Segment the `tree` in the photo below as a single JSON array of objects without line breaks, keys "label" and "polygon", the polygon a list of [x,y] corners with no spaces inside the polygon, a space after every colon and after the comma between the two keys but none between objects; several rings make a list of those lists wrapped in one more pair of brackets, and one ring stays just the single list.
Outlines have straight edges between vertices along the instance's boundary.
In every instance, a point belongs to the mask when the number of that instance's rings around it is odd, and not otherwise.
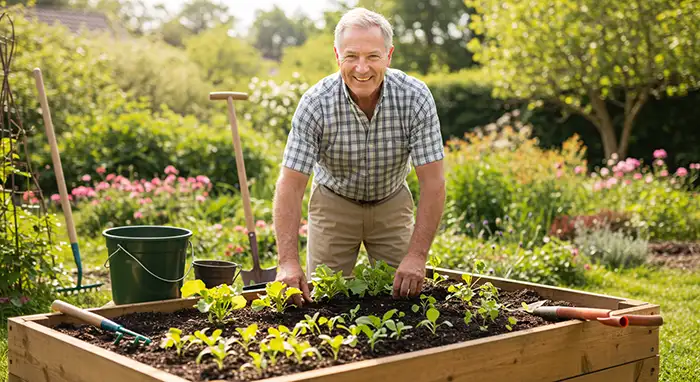
[{"label": "tree", "polygon": [[235,20],[229,13],[228,7],[222,3],[217,3],[210,0],[190,0],[185,4],[180,12],[172,16],[166,16],[166,21],[162,25],[160,29],[160,33],[164,41],[171,45],[180,47],[184,45],[184,40],[205,31],[222,25],[232,28]]},{"label": "tree", "polygon": [[407,70],[417,71],[423,74],[438,71],[453,71],[472,66],[471,53],[464,48],[471,37],[470,32],[466,27],[471,11],[465,4],[463,0],[444,0],[436,1],[414,0],[360,0],[358,5],[379,12],[389,19],[394,29],[395,56],[392,60],[392,66]]},{"label": "tree", "polygon": [[[474,58],[487,68],[494,80],[495,96],[532,99],[535,105],[548,101],[559,105],[565,113],[578,113],[592,123],[600,134],[606,158],[615,153],[626,157],[630,137],[637,115],[651,96],[684,95],[691,89],[700,88],[700,53],[695,42],[700,39],[700,2],[692,0],[644,0],[608,1],[602,4],[595,0],[575,0],[559,1],[535,0],[522,1],[508,0],[466,0],[481,16],[473,16],[471,26],[476,33],[484,35],[484,42],[473,39],[467,47],[475,53]],[[610,106],[621,108],[623,116],[621,122],[611,116]]]},{"label": "tree", "polygon": [[288,47],[284,49],[284,55],[280,67],[280,77],[285,78],[291,77],[295,71],[300,74],[304,80],[314,83],[324,77],[337,71],[338,67],[333,50],[334,37],[332,33],[320,33],[311,37],[301,46]]},{"label": "tree", "polygon": [[296,19],[291,19],[287,17],[283,10],[275,5],[271,11],[258,11],[253,26],[253,32],[254,44],[262,53],[264,57],[270,59],[278,61],[282,58],[283,49],[288,46],[298,46],[303,44],[307,37],[308,31],[313,31],[314,27],[311,21],[306,17],[302,16]]}]

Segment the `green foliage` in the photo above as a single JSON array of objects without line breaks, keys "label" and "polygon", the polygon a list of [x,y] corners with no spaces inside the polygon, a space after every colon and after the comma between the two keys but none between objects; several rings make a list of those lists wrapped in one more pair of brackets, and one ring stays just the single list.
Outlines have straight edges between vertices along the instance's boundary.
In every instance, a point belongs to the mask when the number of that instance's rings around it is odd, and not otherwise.
[{"label": "green foliage", "polygon": [[[275,5],[271,10],[258,12],[251,28],[251,35],[255,42],[255,46],[262,54],[265,58],[278,61],[282,58],[284,48],[288,46],[296,46],[304,43],[309,32],[315,30],[312,20],[302,15],[293,18],[289,18],[282,9]],[[327,53],[332,52],[330,49]]]},{"label": "green foliage", "polygon": [[195,305],[200,312],[204,313],[208,313],[208,320],[212,323],[222,324],[226,323],[229,316],[236,310],[244,308],[248,302],[240,293],[240,286],[236,287],[230,285],[224,284],[211,288],[207,288],[201,280],[189,280],[181,288],[183,298],[189,297],[195,295],[202,296]]},{"label": "green foliage", "polygon": [[310,345],[309,341],[300,341],[293,337],[292,337],[283,343],[287,355],[293,355],[296,362],[300,364],[306,356],[310,356],[314,357],[323,358],[317,348]]},{"label": "green foliage", "polygon": [[[391,294],[393,289],[393,280],[396,269],[384,262],[380,260],[373,266],[365,264],[358,264],[354,269],[355,278],[353,284],[350,288],[353,292],[363,297],[366,291],[372,296],[377,296],[381,294]],[[360,293],[356,292],[357,289]]]},{"label": "green foliage", "polygon": [[[434,297],[421,294],[420,297],[420,305],[416,304],[412,305],[411,310],[415,313],[417,313],[420,309],[422,315],[425,315],[428,309],[435,306],[433,305],[436,303],[436,299]],[[452,288],[452,286],[449,287]]]},{"label": "green foliage", "polygon": [[343,277],[342,271],[334,272],[325,264],[321,264],[315,269],[311,279],[313,287],[313,298],[318,301],[324,299],[330,300],[339,293],[349,297],[349,290],[347,286],[346,281]]},{"label": "green foliage", "polygon": [[301,97],[309,88],[308,84],[299,78],[293,76],[292,78],[278,81],[271,79],[261,79],[253,76],[248,86],[249,101],[241,105],[240,117],[250,123],[253,130],[269,134],[270,139],[275,139],[278,144],[285,144],[287,135],[291,129],[291,121]]},{"label": "green foliage", "polygon": [[280,66],[279,78],[293,78],[298,77],[312,85],[325,77],[338,71],[338,66],[333,49],[334,37],[332,33],[323,33],[311,36],[300,46],[290,46],[285,48],[283,57]]},{"label": "green foliage", "polygon": [[448,321],[444,321],[438,324],[437,321],[440,315],[440,313],[436,308],[432,307],[425,312],[426,319],[421,321],[417,325],[417,327],[425,326],[427,328],[435,335],[437,334],[436,331],[439,326],[444,325],[451,327],[454,325]]},{"label": "green foliage", "polygon": [[638,267],[646,262],[648,255],[647,239],[631,237],[622,232],[612,232],[606,229],[595,229],[578,232],[574,243],[585,255],[594,261],[599,263],[612,269],[629,268]]},{"label": "green foliage", "polygon": [[174,347],[178,356],[181,355],[182,350],[183,346],[190,342],[195,337],[191,335],[181,336],[182,332],[180,329],[171,327],[168,332],[163,338],[160,344],[160,348],[166,349]]},{"label": "green foliage", "polygon": [[238,328],[234,329],[240,334],[240,339],[234,341],[239,344],[243,347],[245,351],[248,351],[249,346],[254,343],[255,343],[258,330],[258,326],[256,323],[254,323],[245,328]]},{"label": "green foliage", "polygon": [[329,336],[324,334],[317,337],[323,341],[322,345],[327,346],[330,350],[333,356],[333,360],[337,360],[340,349],[343,345],[350,345],[353,340],[352,336],[349,336],[346,338],[341,335],[337,335],[332,338]]},{"label": "green foliage", "polygon": [[283,313],[289,306],[289,299],[293,296],[303,294],[298,288],[292,287],[288,287],[285,283],[278,281],[274,282],[270,282],[266,284],[266,294],[257,299],[252,302],[252,307],[254,311],[259,311],[267,307],[274,310],[279,313]]}]

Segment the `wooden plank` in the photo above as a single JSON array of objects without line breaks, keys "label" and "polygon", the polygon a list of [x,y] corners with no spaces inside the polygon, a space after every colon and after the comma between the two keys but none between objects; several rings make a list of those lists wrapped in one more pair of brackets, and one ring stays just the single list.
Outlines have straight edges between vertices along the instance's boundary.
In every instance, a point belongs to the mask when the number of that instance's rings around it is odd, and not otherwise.
[{"label": "wooden plank", "polygon": [[[269,382],[316,381],[351,382],[359,380],[463,381],[498,381],[511,380],[516,375],[519,381],[536,382],[558,380],[606,369],[615,366],[658,355],[659,330],[643,327],[613,328],[594,322],[568,321],[560,323],[472,341],[383,358],[364,361],[265,380]],[[651,312],[645,308],[633,308],[636,314],[646,314]]]},{"label": "wooden plank", "polygon": [[8,356],[9,372],[20,380],[34,381],[77,382],[100,381],[110,382],[123,381],[135,382],[139,381],[185,382],[186,380],[105,349],[93,345],[43,326],[35,322],[10,319],[8,323]]},{"label": "wooden plank", "polygon": [[588,374],[581,376],[568,379],[561,381],[574,382],[656,382],[659,377],[659,356],[654,356],[615,367],[597,372]]},{"label": "wooden plank", "polygon": [[[552,300],[558,300],[567,301],[579,306],[608,309],[620,309],[620,301],[628,301],[625,298],[610,296],[564,288],[507,279],[496,277],[473,274],[466,272],[440,268],[434,268],[438,273],[449,276],[452,279],[461,279],[461,274],[470,274],[475,278],[480,278],[479,284],[490,282],[494,285],[506,291],[513,291],[527,288],[535,291],[544,298]],[[428,273],[428,277],[432,277],[432,267]]]},{"label": "wooden plank", "polygon": [[25,380],[17,376],[12,374],[9,374],[8,377],[8,382],[30,382]]}]

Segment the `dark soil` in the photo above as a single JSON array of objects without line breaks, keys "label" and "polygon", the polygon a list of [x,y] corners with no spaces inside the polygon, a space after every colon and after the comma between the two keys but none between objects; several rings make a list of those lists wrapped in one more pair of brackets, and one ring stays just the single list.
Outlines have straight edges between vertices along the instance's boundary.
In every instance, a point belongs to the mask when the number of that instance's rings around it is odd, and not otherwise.
[{"label": "dark soil", "polygon": [[650,262],[653,264],[671,268],[690,270],[700,269],[700,243],[674,242],[665,242],[649,243]]},{"label": "dark soil", "polygon": [[[312,315],[316,312],[328,318],[345,313],[360,303],[358,316],[369,315],[382,316],[386,311],[395,308],[406,314],[400,321],[414,328],[404,332],[400,340],[386,338],[375,346],[374,353],[370,348],[365,335],[361,335],[356,347],[343,346],[336,362],[328,349],[320,346],[321,341],[314,335],[307,334],[300,337],[320,349],[323,359],[306,358],[298,365],[295,358],[278,355],[276,365],[270,365],[261,372],[251,367],[240,371],[240,366],[252,360],[239,344],[231,346],[234,353],[226,357],[222,371],[210,356],[205,356],[199,365],[194,362],[203,346],[195,345],[178,357],[174,349],[163,350],[159,347],[160,341],[172,326],[183,330],[183,335],[212,326],[207,320],[207,316],[194,309],[187,309],[172,313],[138,313],[121,316],[112,320],[127,328],[150,337],[153,341],[150,346],[135,348],[128,339],[117,345],[112,344],[115,337],[112,333],[90,326],[60,325],[56,330],[192,381],[213,380],[217,379],[234,381],[266,378],[403,353],[506,333],[506,316],[514,316],[519,322],[513,327],[514,331],[545,325],[550,322],[515,309],[521,308],[521,302],[531,303],[543,299],[533,291],[501,292],[500,302],[514,309],[498,317],[495,323],[491,323],[487,332],[481,331],[476,319],[467,326],[463,320],[465,310],[469,308],[476,316],[476,311],[465,303],[454,299],[445,302],[447,281],[436,287],[426,286],[423,293],[437,298],[436,308],[440,311],[438,323],[448,319],[454,326],[441,325],[434,336],[426,327],[415,327],[424,317],[421,312],[413,313],[410,307],[420,299],[394,300],[389,296],[357,298],[336,297],[330,302],[309,304],[299,309],[293,307],[281,314],[268,309],[256,313],[249,306],[233,313],[233,321],[222,327],[224,338],[237,335],[235,328],[257,323],[259,327],[258,339],[262,339],[267,333],[267,328],[282,325],[292,328],[307,314]],[[347,332],[335,328],[331,336],[341,334],[345,336]],[[572,305],[561,301],[553,302],[549,301],[550,305]],[[258,351],[257,345],[252,345],[250,351]],[[321,328],[327,334],[327,328]],[[206,333],[213,333],[213,328]]]}]

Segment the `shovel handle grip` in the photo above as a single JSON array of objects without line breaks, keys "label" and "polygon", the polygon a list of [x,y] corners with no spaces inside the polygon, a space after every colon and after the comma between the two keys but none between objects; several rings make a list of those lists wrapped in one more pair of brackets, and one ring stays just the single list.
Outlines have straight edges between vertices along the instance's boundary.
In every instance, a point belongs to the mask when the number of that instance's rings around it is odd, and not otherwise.
[{"label": "shovel handle grip", "polygon": [[227,100],[230,96],[234,100],[247,100],[249,96],[245,93],[239,92],[223,91],[219,92],[209,92],[209,100]]},{"label": "shovel handle grip", "polygon": [[562,318],[569,319],[594,320],[600,318],[607,318],[611,311],[606,309],[588,308],[553,306],[548,306],[535,309],[533,313],[544,318],[553,319],[560,319]]},{"label": "shovel handle grip", "polygon": [[105,318],[96,314],[83,309],[77,307],[61,300],[54,300],[51,306],[52,310],[60,312],[65,314],[79,319],[94,326],[101,327],[104,320],[106,320]]},{"label": "shovel handle grip", "polygon": [[629,325],[634,326],[663,326],[663,317],[659,315],[625,315],[629,322]]},{"label": "shovel handle grip", "polygon": [[601,318],[597,318],[597,321],[605,325],[609,326],[625,328],[629,325],[629,321],[627,317],[625,316],[611,316],[609,317]]}]

